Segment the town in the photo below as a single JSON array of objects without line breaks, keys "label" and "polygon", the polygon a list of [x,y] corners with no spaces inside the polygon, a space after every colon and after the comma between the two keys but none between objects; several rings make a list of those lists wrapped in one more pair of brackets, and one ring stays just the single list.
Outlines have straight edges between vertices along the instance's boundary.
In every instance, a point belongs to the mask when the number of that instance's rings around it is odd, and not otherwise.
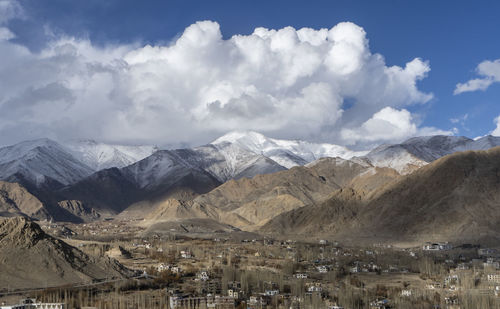
[{"label": "town", "polygon": [[[264,237],[235,240],[224,234],[209,238],[193,238],[172,234],[167,236],[154,234],[147,237],[136,237],[141,229],[125,232],[127,224],[111,221],[89,224],[62,224],[48,223],[43,226],[46,232],[65,237],[65,241],[90,255],[111,257],[136,272],[133,278],[83,283],[77,286],[49,287],[35,291],[7,290],[0,291],[2,308],[303,308],[494,308],[500,306],[500,251],[473,244],[455,244],[443,242],[428,242],[416,247],[404,248],[378,243],[363,247],[322,239],[306,241],[279,239]],[[13,305],[20,298],[34,299],[31,305]],[[121,233],[121,237],[108,237],[115,232]],[[43,303],[55,305],[42,307]]]}]

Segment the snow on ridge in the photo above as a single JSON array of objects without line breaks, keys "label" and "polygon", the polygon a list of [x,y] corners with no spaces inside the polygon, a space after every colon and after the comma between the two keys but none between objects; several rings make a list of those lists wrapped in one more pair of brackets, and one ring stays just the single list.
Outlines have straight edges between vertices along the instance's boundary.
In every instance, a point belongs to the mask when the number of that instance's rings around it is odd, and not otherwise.
[{"label": "snow on ridge", "polygon": [[97,171],[108,168],[115,167],[121,168],[130,165],[147,157],[153,154],[158,149],[154,146],[132,146],[109,144],[102,143],[91,140],[80,140],[82,141],[72,142],[66,145],[71,151],[74,156]]},{"label": "snow on ridge", "polygon": [[308,163],[323,157],[340,157],[344,159],[350,159],[354,157],[367,155],[368,151],[352,151],[345,147],[333,144],[321,143],[315,143],[298,140],[285,140],[270,138],[263,135],[257,132],[251,131],[233,131],[222,136],[212,142],[212,144],[231,143],[236,144],[255,153],[264,155],[268,157],[287,168]]}]

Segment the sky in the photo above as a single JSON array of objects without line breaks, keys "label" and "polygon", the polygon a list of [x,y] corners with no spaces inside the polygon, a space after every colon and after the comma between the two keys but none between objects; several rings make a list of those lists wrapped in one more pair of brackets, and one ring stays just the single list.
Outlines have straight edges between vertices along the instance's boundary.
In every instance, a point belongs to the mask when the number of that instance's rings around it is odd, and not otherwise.
[{"label": "sky", "polygon": [[397,143],[414,136],[441,134],[474,137],[500,134],[500,3],[496,1],[174,1],[95,0],[79,1],[55,0],[0,0],[0,146],[46,136],[59,141],[89,138],[109,143],[185,146],[204,144],[227,132],[237,130],[254,130],[275,138],[299,139],[340,144],[355,149],[361,149],[384,143]]}]

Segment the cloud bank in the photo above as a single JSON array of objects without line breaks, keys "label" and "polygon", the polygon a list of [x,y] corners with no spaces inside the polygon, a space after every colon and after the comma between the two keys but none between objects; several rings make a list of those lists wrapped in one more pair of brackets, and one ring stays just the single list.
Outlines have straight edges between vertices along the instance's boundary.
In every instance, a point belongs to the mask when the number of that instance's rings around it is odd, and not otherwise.
[{"label": "cloud bank", "polygon": [[174,41],[165,45],[111,45],[100,47],[85,39],[62,37],[52,40],[43,51],[35,53],[9,40],[16,34],[0,29],[0,80],[0,143],[6,144],[24,139],[45,136],[61,140],[79,138],[89,138],[122,143],[155,143],[160,145],[181,143],[197,144],[206,142],[230,130],[254,130],[277,137],[327,141],[351,145],[395,141],[426,132],[444,132],[433,128],[420,128],[417,119],[404,107],[428,102],[434,95],[418,90],[417,81],[424,79],[430,70],[429,62],[416,58],[401,66],[386,66],[383,55],[371,53],[365,31],[361,27],[349,22],[340,23],[329,29],[291,28],[275,29],[257,28],[250,35],[236,35],[224,40],[218,22],[202,21],[191,25]]},{"label": "cloud bank", "polygon": [[454,93],[456,95],[466,92],[478,91],[479,90],[483,91],[487,89],[491,85],[494,83],[500,82],[500,59],[493,61],[484,61],[479,64],[476,69],[476,73],[481,77],[479,78],[472,79],[464,83],[458,83],[455,88]]}]

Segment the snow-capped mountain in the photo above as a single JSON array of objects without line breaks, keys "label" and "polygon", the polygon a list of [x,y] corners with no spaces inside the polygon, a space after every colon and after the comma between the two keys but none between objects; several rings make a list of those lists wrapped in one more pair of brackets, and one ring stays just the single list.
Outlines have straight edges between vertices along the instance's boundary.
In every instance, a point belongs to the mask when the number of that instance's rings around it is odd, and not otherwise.
[{"label": "snow-capped mountain", "polygon": [[224,135],[211,143],[217,145],[224,143],[230,143],[255,153],[263,155],[273,160],[284,167],[289,168],[299,165],[303,165],[323,157],[340,157],[344,159],[349,159],[356,156],[364,156],[368,151],[352,151],[345,147],[333,144],[319,143],[313,143],[305,141],[295,140],[283,140],[270,138],[256,132],[250,131],[242,131],[244,132],[235,131]]},{"label": "snow-capped mountain", "polygon": [[19,182],[26,185],[34,185],[38,187],[46,183],[55,182],[64,185],[73,183],[93,173],[93,169],[78,160],[65,148],[56,142],[49,139],[40,139],[36,140],[23,142],[10,146],[0,148],[0,179],[13,182]]},{"label": "snow-capped mountain", "polygon": [[98,142],[91,140],[80,140],[82,141],[72,142],[64,145],[69,148],[74,156],[82,162],[92,168],[96,171],[108,168],[115,167],[121,168],[132,164],[149,156],[159,149],[154,146],[131,146],[107,144]]},{"label": "snow-capped mountain", "polygon": [[425,137],[418,137],[412,138],[400,144],[386,145],[382,145],[369,152],[366,157],[373,165],[381,167],[390,167],[395,169],[402,174],[406,174],[410,173],[416,169],[444,156],[455,152],[471,150],[485,150],[500,145],[500,137],[488,136],[483,137],[474,140],[466,137],[452,136],[427,136]]},{"label": "snow-capped mountain", "polygon": [[172,150],[179,156],[194,166],[198,166],[209,173],[221,182],[227,181],[231,179],[238,179],[244,177],[250,178],[259,174],[268,174],[287,169],[268,157],[248,150],[235,143],[223,142],[215,144],[210,144],[190,149],[184,149]]},{"label": "snow-capped mountain", "polygon": [[122,173],[130,177],[141,188],[149,189],[156,188],[161,186],[166,187],[173,185],[181,179],[188,176],[192,176],[197,178],[197,180],[205,180],[208,182],[216,182],[215,178],[198,165],[193,164],[187,160],[176,151],[165,150],[161,150],[146,158],[131,165],[121,169]]}]

